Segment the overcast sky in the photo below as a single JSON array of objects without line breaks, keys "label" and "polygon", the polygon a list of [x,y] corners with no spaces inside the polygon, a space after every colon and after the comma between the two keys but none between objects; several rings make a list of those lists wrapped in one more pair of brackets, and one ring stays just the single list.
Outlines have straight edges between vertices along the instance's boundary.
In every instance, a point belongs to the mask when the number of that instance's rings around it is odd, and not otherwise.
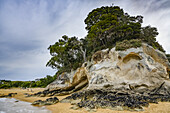
[{"label": "overcast sky", "polygon": [[84,20],[92,9],[103,6],[109,6],[113,4],[120,6],[123,10],[131,15],[144,15],[144,26],[149,25],[153,26],[158,28],[159,34],[157,38],[158,42],[163,46],[167,53],[170,53],[170,0],[0,0],[0,79],[21,80],[33,80],[37,78],[45,77],[47,75],[54,75],[56,71],[50,68],[45,66],[50,57],[49,51],[47,49],[50,44],[54,44],[62,35],[74,36],[81,37],[81,38],[86,36],[86,32],[85,27]]}]

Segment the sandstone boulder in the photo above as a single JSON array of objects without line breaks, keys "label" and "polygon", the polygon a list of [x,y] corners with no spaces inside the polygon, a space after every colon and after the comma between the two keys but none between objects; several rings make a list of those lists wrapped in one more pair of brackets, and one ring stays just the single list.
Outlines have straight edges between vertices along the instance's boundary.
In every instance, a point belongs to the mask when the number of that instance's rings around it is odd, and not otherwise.
[{"label": "sandstone boulder", "polygon": [[[141,47],[135,48],[131,48],[124,51],[116,51],[115,48],[98,51],[93,55],[91,61],[86,62],[79,68],[77,70],[70,73],[64,73],[59,76],[56,81],[48,85],[47,89],[42,92],[35,93],[31,96],[49,96],[64,95],[74,93],[71,95],[60,101],[62,102],[69,102],[75,105],[74,109],[82,108],[86,108],[89,110],[99,108],[107,108],[117,110],[117,109],[126,110],[134,110],[139,111],[143,110],[143,106],[147,106],[151,103],[158,103],[159,101],[166,102],[170,102],[170,78],[169,80],[170,65],[168,60],[164,53],[159,51],[148,45],[143,43]],[[78,92],[77,91],[84,88],[85,89]]]},{"label": "sandstone boulder", "polygon": [[52,89],[50,90],[54,89],[58,89],[63,88],[69,86],[72,81],[73,77],[75,73],[73,70],[71,73],[63,73],[57,77],[57,79],[46,87],[46,89]]},{"label": "sandstone boulder", "polygon": [[125,51],[116,51],[115,48],[98,51],[92,56],[91,62],[86,62],[79,68],[75,71],[73,71],[70,73],[64,73],[58,76],[57,80],[47,86],[47,89],[51,90],[56,89],[60,89],[65,91],[69,91],[70,93],[80,89],[88,84],[88,89],[102,88],[104,87],[121,88],[121,87],[129,89],[140,89],[144,88],[157,87],[166,80],[170,79],[169,78],[170,65],[168,60],[163,52],[156,50],[152,47],[148,45],[143,43],[142,47],[136,48],[132,48],[128,49]]},{"label": "sandstone boulder", "polygon": [[160,52],[161,51],[156,50],[150,46],[143,43],[142,47],[138,48],[131,48],[125,51],[116,51],[114,47],[113,49],[109,50],[108,49],[96,52],[92,57],[92,63],[89,69],[88,70],[89,75],[90,75],[88,79],[89,80],[89,84],[88,88],[90,89],[97,88],[101,88],[105,86],[109,85],[115,88],[123,87],[126,88],[131,88],[128,86],[132,86],[134,88],[142,88],[155,87],[160,85],[164,80],[168,80],[169,78],[168,70],[170,69],[169,63],[164,53]]}]

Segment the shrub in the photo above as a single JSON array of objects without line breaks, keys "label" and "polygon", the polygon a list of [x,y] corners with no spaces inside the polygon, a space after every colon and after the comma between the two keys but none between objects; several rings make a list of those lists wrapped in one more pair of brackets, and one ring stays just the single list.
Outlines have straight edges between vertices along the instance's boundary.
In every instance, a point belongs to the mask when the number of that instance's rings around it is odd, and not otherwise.
[{"label": "shrub", "polygon": [[137,39],[132,39],[130,40],[124,40],[121,42],[117,42],[116,45],[116,49],[117,51],[121,51],[126,50],[130,48],[134,48],[141,47],[142,43],[141,40]]},{"label": "shrub", "polygon": [[166,56],[169,62],[170,62],[170,54],[166,54]]}]

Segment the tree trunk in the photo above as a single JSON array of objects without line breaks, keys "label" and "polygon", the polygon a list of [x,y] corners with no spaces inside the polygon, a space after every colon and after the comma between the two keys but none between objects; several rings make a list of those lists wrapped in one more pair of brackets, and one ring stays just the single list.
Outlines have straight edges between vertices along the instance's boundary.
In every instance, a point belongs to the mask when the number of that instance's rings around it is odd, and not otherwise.
[{"label": "tree trunk", "polygon": [[81,45],[80,49],[83,55],[84,62],[86,62],[86,48],[84,51]]}]

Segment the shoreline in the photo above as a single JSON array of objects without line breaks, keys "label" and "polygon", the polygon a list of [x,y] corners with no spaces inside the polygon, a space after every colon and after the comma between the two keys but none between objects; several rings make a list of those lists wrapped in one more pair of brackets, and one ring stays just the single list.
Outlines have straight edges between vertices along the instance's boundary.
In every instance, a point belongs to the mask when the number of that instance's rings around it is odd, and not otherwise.
[{"label": "shoreline", "polygon": [[[31,94],[36,93],[40,91],[42,91],[46,88],[30,88],[26,89],[16,88],[13,88],[9,89],[0,89],[0,94],[4,94],[7,95],[9,93],[16,93],[18,94],[11,98],[14,98],[20,101],[30,102],[31,103],[37,100],[44,100],[48,98],[51,98],[49,97],[25,97],[24,93],[26,93]],[[170,108],[169,110],[170,104],[170,102],[160,102],[157,104],[149,104],[149,107],[144,107],[144,111],[136,112],[128,111],[122,110],[124,111],[116,111],[108,109],[97,109],[95,113],[170,113]],[[90,113],[84,109],[78,110],[69,109],[73,106],[69,103],[56,103],[58,104],[50,105],[46,105],[45,107],[53,113]],[[55,96],[60,100],[68,96],[68,95],[64,96]]]}]

